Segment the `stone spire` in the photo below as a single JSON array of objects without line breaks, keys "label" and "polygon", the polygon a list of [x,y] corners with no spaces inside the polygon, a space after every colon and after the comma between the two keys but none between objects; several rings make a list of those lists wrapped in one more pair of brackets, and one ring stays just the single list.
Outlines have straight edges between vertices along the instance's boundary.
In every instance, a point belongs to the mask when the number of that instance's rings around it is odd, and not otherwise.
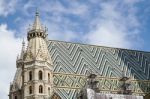
[{"label": "stone spire", "polygon": [[22,48],[20,56],[20,59],[24,59],[23,58],[25,51],[25,42],[23,38],[22,44]]},{"label": "stone spire", "polygon": [[32,29],[35,30],[42,30],[43,29],[41,24],[40,21],[39,14],[38,10],[36,10],[34,23]]},{"label": "stone spire", "polygon": [[40,20],[39,13],[36,9],[35,18],[35,20],[34,20],[32,28],[29,29],[27,39],[28,39],[28,43],[26,58],[28,60],[38,60],[49,61],[47,62],[51,63],[51,58],[50,60],[49,52],[47,46],[46,40],[47,32],[46,34],[47,30],[47,29],[42,27]]},{"label": "stone spire", "polygon": [[38,36],[39,37],[41,37],[45,39],[47,35],[47,33],[46,35],[47,30],[45,27],[44,29],[40,21],[40,18],[38,10],[36,10],[34,23],[33,24],[31,28],[29,28],[27,39],[30,40],[30,39]]},{"label": "stone spire", "polygon": [[22,45],[21,54],[17,56],[16,64],[17,68],[23,67],[22,66],[22,64],[24,60],[25,50],[26,52],[25,47],[25,42],[23,38]]}]

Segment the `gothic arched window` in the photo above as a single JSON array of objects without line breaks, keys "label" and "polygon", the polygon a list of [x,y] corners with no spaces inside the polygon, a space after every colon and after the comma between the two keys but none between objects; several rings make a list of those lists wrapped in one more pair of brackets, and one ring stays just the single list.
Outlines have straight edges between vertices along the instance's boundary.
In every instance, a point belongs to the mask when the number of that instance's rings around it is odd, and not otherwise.
[{"label": "gothic arched window", "polygon": [[32,71],[30,71],[29,74],[29,80],[32,80]]},{"label": "gothic arched window", "polygon": [[50,74],[48,72],[48,81],[50,81]]},{"label": "gothic arched window", "polygon": [[39,78],[39,80],[42,80],[42,71],[40,70],[38,74]]},{"label": "gothic arched window", "polygon": [[29,94],[32,94],[32,86],[29,86]]},{"label": "gothic arched window", "polygon": [[43,86],[41,84],[39,87],[39,93],[43,93]]}]

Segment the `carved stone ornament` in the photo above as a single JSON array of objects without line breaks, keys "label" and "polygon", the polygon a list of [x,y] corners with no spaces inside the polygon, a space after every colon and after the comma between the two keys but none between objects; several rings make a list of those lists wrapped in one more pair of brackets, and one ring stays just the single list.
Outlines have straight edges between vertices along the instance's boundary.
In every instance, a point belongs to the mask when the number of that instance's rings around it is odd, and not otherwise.
[{"label": "carved stone ornament", "polygon": [[28,61],[33,59],[33,55],[31,51],[28,51],[28,52],[24,54],[24,60]]}]

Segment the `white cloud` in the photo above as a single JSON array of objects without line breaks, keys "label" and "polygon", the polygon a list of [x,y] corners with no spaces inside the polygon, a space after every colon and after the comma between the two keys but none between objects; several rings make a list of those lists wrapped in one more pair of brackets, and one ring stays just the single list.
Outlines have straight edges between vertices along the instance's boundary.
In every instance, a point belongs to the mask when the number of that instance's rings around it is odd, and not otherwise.
[{"label": "white cloud", "polygon": [[[48,26],[48,39],[53,40],[58,40],[67,41],[71,41],[77,38],[78,37],[77,33],[75,33],[72,31],[68,29],[66,29],[67,26],[69,28],[70,25],[72,25],[71,22],[66,19],[63,20],[63,18],[60,18],[58,23],[56,20],[56,22],[52,22],[50,23],[47,21],[43,22],[46,26],[47,28]],[[62,21],[63,25],[58,24],[61,23]],[[66,22],[63,22],[64,21]]]},{"label": "white cloud", "polygon": [[[80,16],[85,15],[86,12],[88,12],[88,7],[86,5],[82,4],[82,5],[78,2],[74,1],[70,3],[68,8],[58,1],[47,1],[43,0],[38,2],[41,2],[37,4],[34,0],[33,1],[29,1],[22,7],[25,9],[23,9],[26,16],[31,16],[31,13],[29,14],[31,8],[35,8],[34,9],[32,12],[32,19],[34,16],[34,12],[36,7],[40,4],[41,7],[38,8],[40,12],[41,22],[42,24],[43,22],[44,26],[48,27],[49,39],[61,40],[70,41],[76,39],[78,34],[75,33],[71,30],[73,26],[74,28],[76,24],[75,21],[73,24],[72,21],[70,19],[63,16],[64,14],[68,15],[69,14],[79,15]],[[22,31],[25,32],[26,30],[23,28],[28,28],[29,23],[30,24],[32,25],[33,23],[33,19],[32,21],[30,17],[29,19],[23,20],[20,23],[21,29],[18,31]],[[46,14],[48,13],[52,15],[50,15]],[[22,33],[24,34],[26,33]],[[45,20],[42,20],[43,19]]]},{"label": "white cloud", "polygon": [[136,8],[133,4],[133,1],[131,6],[129,3],[127,4],[121,1],[122,2],[116,1],[111,1],[107,2],[104,2],[100,4],[101,10],[100,9],[97,16],[91,23],[90,33],[86,34],[85,39],[89,41],[89,43],[101,45],[106,46],[116,47],[127,48],[131,48],[142,47],[137,45],[140,44],[141,40],[139,37],[139,29],[138,29],[140,25],[138,18],[136,16]]},{"label": "white cloud", "polygon": [[9,14],[14,12],[16,7],[17,1],[18,0],[0,0],[0,16],[7,16]]},{"label": "white cloud", "polygon": [[[84,42],[94,44],[106,46],[116,47],[127,48],[137,48],[141,47],[140,44],[142,45],[141,40],[139,36],[139,30],[140,24],[138,19],[136,15],[137,11],[135,4],[140,2],[142,0],[133,0],[132,2],[128,0],[122,1],[114,1],[116,0],[108,1],[104,1],[102,0],[101,3],[92,2],[91,4],[83,3],[76,1],[68,2],[67,6],[58,1],[52,1],[48,2],[44,0],[39,3],[42,7],[44,5],[45,7],[38,8],[40,9],[42,13],[50,13],[48,14],[42,14],[41,17],[45,16],[47,22],[45,22],[46,24],[49,29],[49,35],[50,39],[57,39],[69,41],[76,39],[82,39]],[[84,24],[84,22],[77,22],[76,24],[75,20],[68,19],[63,15],[68,15],[70,14],[76,15],[78,16],[82,19],[87,19],[88,26],[90,27],[88,32],[83,35],[82,37],[80,33],[77,34],[74,30],[79,24]],[[35,1],[29,1],[24,7],[27,13],[29,9],[37,6],[38,4],[34,5]],[[98,14],[95,16],[92,14],[94,13]],[[97,6],[96,9],[98,10],[93,10],[96,8],[93,6]],[[91,12],[93,11],[98,11],[96,12]],[[50,16],[48,15],[51,14]]]},{"label": "white cloud", "polygon": [[91,31],[90,33],[85,36],[85,39],[88,39],[90,43],[104,46],[119,47],[127,47],[125,48],[131,47],[131,45],[130,41],[124,41],[127,40],[127,35],[120,30],[118,30],[118,28],[112,25],[114,24],[110,22],[110,23],[105,24],[107,25],[100,26],[95,30]]},{"label": "white cloud", "polygon": [[47,13],[55,14],[56,13],[60,15],[63,14],[72,14],[80,16],[82,16],[88,13],[88,6],[83,3],[81,3],[78,1],[74,0],[70,2],[70,1],[67,2],[68,6],[63,5],[61,2],[54,0],[56,1],[50,1],[42,0],[35,4],[35,1],[37,0],[33,1],[35,0],[30,1],[32,0],[29,1],[23,6],[25,14],[27,15],[31,15],[29,13],[29,9],[32,8],[34,8],[39,7],[39,8],[42,12],[42,13],[46,12]]},{"label": "white cloud", "polygon": [[0,89],[1,89],[0,91],[1,99],[8,99],[8,95],[7,97],[9,91],[9,87],[10,81],[14,80],[13,79],[16,68],[16,65],[15,65],[17,54],[20,52],[21,40],[22,39],[16,38],[14,36],[15,31],[10,30],[8,29],[6,24],[1,24],[0,27],[0,36],[1,34],[0,39],[0,79],[1,77],[0,84]]}]

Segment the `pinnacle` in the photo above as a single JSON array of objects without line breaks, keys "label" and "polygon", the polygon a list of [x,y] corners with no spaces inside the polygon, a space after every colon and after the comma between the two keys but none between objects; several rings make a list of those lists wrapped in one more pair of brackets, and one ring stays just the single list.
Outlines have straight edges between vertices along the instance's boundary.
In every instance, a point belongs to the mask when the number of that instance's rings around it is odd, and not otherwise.
[{"label": "pinnacle", "polygon": [[29,27],[27,39],[30,40],[32,38],[39,37],[46,38],[47,34],[46,36],[47,29],[43,27],[43,26],[40,21],[39,11],[36,9],[34,22],[32,27],[31,28]]},{"label": "pinnacle", "polygon": [[21,52],[20,59],[24,59],[23,58],[25,51],[25,42],[23,38],[22,44],[22,48]]},{"label": "pinnacle", "polygon": [[35,17],[35,18],[32,29],[35,30],[42,30],[42,26],[40,20],[40,18],[38,10],[36,10]]}]

